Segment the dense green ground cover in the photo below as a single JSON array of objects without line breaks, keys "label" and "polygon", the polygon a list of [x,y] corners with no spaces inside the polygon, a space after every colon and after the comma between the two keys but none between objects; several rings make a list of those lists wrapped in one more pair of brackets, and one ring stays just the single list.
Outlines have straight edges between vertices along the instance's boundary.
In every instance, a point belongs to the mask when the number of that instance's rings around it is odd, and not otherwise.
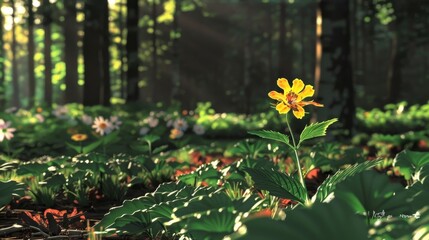
[{"label": "dense green ground cover", "polygon": [[[426,123],[426,106],[421,106],[401,109],[400,104],[384,110],[360,111],[357,116],[360,135],[356,135],[354,146],[346,142],[335,141],[335,136],[330,136],[328,141],[310,141],[299,149],[300,161],[305,178],[306,192],[300,187],[293,151],[281,142],[256,139],[246,132],[261,129],[282,130],[283,122],[274,111],[251,115],[214,113],[209,104],[201,104],[197,109],[184,111],[176,106],[171,108],[147,107],[143,112],[128,106],[107,108],[99,107],[86,108],[76,105],[46,109],[19,110],[2,114],[0,118],[4,119],[0,177],[0,208],[0,236],[31,237],[41,236],[48,239],[63,235],[95,239],[101,236],[112,238],[183,239],[318,239],[322,236],[326,239],[426,239],[429,235],[429,223],[427,201],[429,194],[429,155],[426,151],[427,129],[416,123],[415,117]],[[378,133],[374,114],[390,120]],[[377,139],[387,133],[404,141],[390,142]],[[404,140],[405,134],[414,134],[415,141]],[[390,116],[396,111],[396,118]]]}]

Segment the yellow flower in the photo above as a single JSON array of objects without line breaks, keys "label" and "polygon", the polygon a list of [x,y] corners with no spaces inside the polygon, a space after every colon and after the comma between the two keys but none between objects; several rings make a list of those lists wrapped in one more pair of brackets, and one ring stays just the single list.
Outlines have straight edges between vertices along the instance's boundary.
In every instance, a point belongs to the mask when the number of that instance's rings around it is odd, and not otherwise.
[{"label": "yellow flower", "polygon": [[89,137],[85,134],[76,134],[72,135],[71,139],[74,141],[79,142],[84,141]]},{"label": "yellow flower", "polygon": [[323,107],[323,105],[319,103],[312,101],[303,101],[305,98],[314,96],[314,91],[313,86],[309,85],[305,85],[301,79],[297,79],[293,80],[292,88],[289,84],[288,80],[284,78],[279,78],[277,81],[277,85],[285,92],[282,94],[276,91],[272,91],[268,93],[269,97],[279,102],[276,106],[276,110],[281,114],[286,114],[292,109],[294,116],[299,119],[303,118],[305,114],[304,106],[309,105],[313,105],[319,107]]}]

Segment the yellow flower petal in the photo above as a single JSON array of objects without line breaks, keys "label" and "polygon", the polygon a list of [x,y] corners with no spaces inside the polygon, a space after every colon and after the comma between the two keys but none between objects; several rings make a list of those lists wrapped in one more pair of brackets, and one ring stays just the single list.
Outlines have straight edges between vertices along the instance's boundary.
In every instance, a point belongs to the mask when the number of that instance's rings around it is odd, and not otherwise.
[{"label": "yellow flower petal", "polygon": [[285,93],[289,92],[291,89],[291,88],[287,79],[283,78],[279,78],[277,81],[277,85],[282,89],[283,89]]},{"label": "yellow flower petal", "polygon": [[276,105],[276,110],[281,114],[286,114],[290,111],[290,107],[285,104],[282,102]]},{"label": "yellow flower petal", "polygon": [[284,95],[276,91],[270,91],[268,94],[269,97],[275,100],[281,101],[285,101],[285,99]]},{"label": "yellow flower petal", "polygon": [[297,94],[302,91],[305,85],[304,82],[300,79],[295,79],[294,81],[293,79],[292,92],[293,92]]},{"label": "yellow flower petal", "polygon": [[298,105],[297,105],[295,109],[293,111],[294,116],[299,119],[302,119],[304,117],[305,113],[305,112],[304,108]]},{"label": "yellow flower petal", "polygon": [[300,101],[305,98],[313,96],[315,91],[314,92],[313,86],[309,85],[306,85],[303,91],[298,94],[298,101]]}]

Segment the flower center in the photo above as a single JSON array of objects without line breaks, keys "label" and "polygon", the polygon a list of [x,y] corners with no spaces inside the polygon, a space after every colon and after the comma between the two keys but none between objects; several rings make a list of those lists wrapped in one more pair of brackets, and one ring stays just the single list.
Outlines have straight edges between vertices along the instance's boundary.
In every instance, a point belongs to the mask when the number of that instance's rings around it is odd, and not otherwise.
[{"label": "flower center", "polygon": [[99,126],[101,129],[104,129],[108,126],[104,123],[100,123]]},{"label": "flower center", "polygon": [[287,104],[292,105],[294,105],[298,97],[298,95],[297,94],[293,92],[289,92],[286,96],[286,98]]}]

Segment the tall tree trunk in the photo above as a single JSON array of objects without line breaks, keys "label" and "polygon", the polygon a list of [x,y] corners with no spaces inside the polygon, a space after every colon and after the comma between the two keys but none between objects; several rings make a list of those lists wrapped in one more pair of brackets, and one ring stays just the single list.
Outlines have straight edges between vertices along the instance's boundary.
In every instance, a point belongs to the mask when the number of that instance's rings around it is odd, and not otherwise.
[{"label": "tall tree trunk", "polygon": [[34,69],[35,67],[34,57],[35,53],[34,34],[34,17],[33,4],[33,0],[27,0],[28,14],[28,46],[27,44],[28,52],[28,70],[29,76],[28,74],[29,92],[29,107],[30,107],[34,106],[35,98],[36,85]]},{"label": "tall tree trunk", "polygon": [[52,69],[51,48],[52,44],[51,33],[51,25],[52,21],[51,12],[51,5],[49,0],[43,0],[43,17],[44,39],[44,63],[45,67],[44,72],[45,77],[44,88],[44,99],[47,106],[51,106],[53,97],[52,80]]},{"label": "tall tree trunk", "polygon": [[281,0],[279,4],[280,11],[279,24],[279,32],[278,53],[278,77],[287,77],[283,75],[285,71],[289,71],[289,69],[284,69],[285,55],[284,56],[285,52],[286,45],[285,47],[286,29],[285,19],[286,17],[286,3],[282,0]]},{"label": "tall tree trunk", "polygon": [[119,44],[117,46],[119,54],[120,62],[120,71],[119,75],[120,79],[120,97],[123,99],[127,98],[126,97],[126,83],[124,67],[125,63],[124,62],[125,55],[124,54],[124,50],[123,41],[124,31],[123,14],[123,10],[124,4],[122,0],[120,0],[118,3],[119,6],[118,23],[119,32],[120,40]]},{"label": "tall tree trunk", "polygon": [[322,74],[319,94],[320,92],[323,97],[323,103],[330,108],[330,114],[337,115],[342,123],[344,128],[348,130],[349,135],[351,135],[354,127],[355,108],[354,93],[354,87],[352,73],[350,54],[350,34],[349,1],[337,0],[321,0],[321,6],[323,21],[323,35],[322,39],[323,53],[323,59],[330,60],[322,64]]},{"label": "tall tree trunk", "polygon": [[179,17],[181,10],[181,0],[175,0],[175,8],[173,24],[173,32],[175,33],[173,36],[173,68],[172,83],[171,100],[178,99],[180,92],[181,81],[180,74],[180,64],[179,43],[180,30],[179,21]]},{"label": "tall tree trunk", "polygon": [[[158,63],[157,48],[157,32],[158,28],[157,19],[157,3],[156,1],[152,1],[152,18],[153,24],[152,43],[152,84],[154,87],[158,85],[159,87],[159,84],[157,84],[157,76],[158,66],[157,61]],[[156,94],[160,94],[153,90],[152,99],[156,98]]]},{"label": "tall tree trunk", "polygon": [[12,80],[13,90],[12,105],[16,107],[20,107],[20,91],[17,64],[17,49],[16,51],[17,46],[16,33],[15,12],[15,1],[11,0],[10,3],[12,6]]},{"label": "tall tree trunk", "polygon": [[139,79],[138,65],[139,67],[138,48],[138,27],[139,9],[138,0],[127,0],[127,16],[126,20],[127,32],[126,53],[127,61],[127,70],[126,74],[127,82],[127,102],[135,101],[139,99],[139,88],[138,83]]},{"label": "tall tree trunk", "polygon": [[84,77],[85,81],[83,95],[83,101],[84,105],[89,106],[97,105],[101,103],[101,98],[103,90],[102,87],[101,70],[102,72],[101,62],[100,33],[100,10],[97,4],[93,1],[86,1],[84,9],[85,14],[83,46],[84,66]]},{"label": "tall tree trunk", "polygon": [[78,43],[78,28],[76,16],[77,16],[76,4],[76,0],[64,0],[65,11],[64,27],[65,49],[65,57],[66,73],[65,82],[66,86],[65,95],[65,102],[68,103],[76,102],[80,102],[80,95],[78,83],[78,55],[79,51],[77,43]]},{"label": "tall tree trunk", "polygon": [[[320,87],[321,74],[322,62],[322,56],[323,52],[322,45],[322,25],[323,21],[322,10],[322,4],[321,0],[319,0],[315,3],[317,4],[316,9],[316,22],[315,27],[316,25],[315,37],[316,41],[315,42],[315,53],[314,76],[314,85],[315,93],[314,98],[316,99],[318,96],[319,91]],[[317,110],[313,109],[311,118],[310,122],[315,123],[318,119]]]},{"label": "tall tree trunk", "polygon": [[110,63],[110,58],[109,49],[110,45],[109,24],[109,13],[108,0],[104,0],[100,3],[101,11],[100,21],[101,25],[101,39],[100,37],[101,43],[100,42],[101,50],[101,61],[102,59],[101,65],[102,69],[101,73],[102,85],[103,90],[101,100],[103,105],[106,106],[110,105],[111,92],[110,83],[110,71],[109,67]]},{"label": "tall tree trunk", "polygon": [[[5,65],[4,65],[6,53],[5,55],[4,43],[4,39],[3,37],[4,31],[4,17],[2,14],[0,17],[0,110],[3,110],[5,106]],[[3,3],[3,0],[0,0],[0,7]]]}]

